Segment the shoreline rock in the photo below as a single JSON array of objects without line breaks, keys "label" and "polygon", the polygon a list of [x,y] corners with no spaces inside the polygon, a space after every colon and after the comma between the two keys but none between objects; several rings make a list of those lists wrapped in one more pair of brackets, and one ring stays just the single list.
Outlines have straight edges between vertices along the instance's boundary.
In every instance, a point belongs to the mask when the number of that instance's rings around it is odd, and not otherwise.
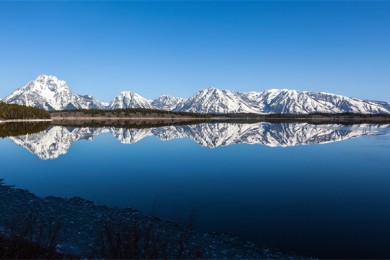
[{"label": "shoreline rock", "polygon": [[163,220],[157,217],[146,216],[134,209],[102,206],[96,205],[92,202],[78,197],[67,199],[52,197],[40,198],[25,190],[15,188],[11,186],[5,185],[0,182],[0,223],[3,235],[22,234],[26,227],[31,226],[30,233],[24,235],[40,238],[44,237],[45,241],[50,241],[58,252],[76,256],[82,258],[219,258],[226,258],[245,259],[254,258],[258,259],[281,258],[294,259],[299,257],[293,254],[287,254],[256,245],[228,233],[198,233],[190,230],[188,226],[182,227],[173,222]]}]

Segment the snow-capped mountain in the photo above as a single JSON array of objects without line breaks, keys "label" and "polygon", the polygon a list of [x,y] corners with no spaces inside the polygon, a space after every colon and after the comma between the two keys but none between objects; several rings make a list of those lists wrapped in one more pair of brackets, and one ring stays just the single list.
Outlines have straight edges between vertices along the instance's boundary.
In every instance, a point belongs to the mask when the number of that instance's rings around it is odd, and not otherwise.
[{"label": "snow-capped mountain", "polygon": [[119,141],[123,144],[133,144],[149,136],[155,136],[162,140],[169,140],[177,138],[189,138],[203,147],[214,148],[221,146],[226,146],[236,144],[258,144],[273,147],[285,147],[301,145],[329,143],[369,135],[377,135],[388,134],[390,131],[390,125],[367,125],[363,124],[350,126],[334,125],[313,125],[305,123],[277,124],[262,122],[263,123],[246,124],[224,123],[210,123],[184,126],[170,126],[154,128],[133,129],[121,128],[79,128],[56,126],[50,128],[42,132],[23,136],[13,137],[8,137],[13,141],[43,159],[54,159],[62,155],[67,153],[73,143],[79,140],[91,140],[98,135],[104,133],[110,133]]},{"label": "snow-capped mountain", "polygon": [[29,82],[23,87],[15,91],[11,94],[4,98],[3,102],[13,104],[32,106],[49,110],[79,109],[100,109],[104,107],[101,104],[91,96],[83,96],[75,94],[71,91],[66,82],[61,80],[54,76],[40,75],[34,80]]},{"label": "snow-capped mountain", "polygon": [[60,80],[54,76],[40,75],[38,78],[30,82],[22,88],[17,90],[10,95],[3,99],[3,102],[37,107],[48,110],[81,109],[111,109],[134,108],[142,108],[192,112],[203,113],[247,113],[268,114],[273,113],[306,114],[319,112],[326,113],[340,113],[347,112],[368,114],[381,113],[390,113],[390,104],[386,102],[374,101],[369,101],[321,92],[312,92],[282,89],[280,90],[274,89],[258,92],[235,92],[227,90],[222,90],[211,87],[198,92],[188,99],[172,97],[164,95],[154,100],[147,99],[134,92],[123,92],[108,104],[96,101],[92,96],[84,96],[75,94],[70,90],[65,81]]},{"label": "snow-capped mountain", "polygon": [[176,97],[174,97],[166,95],[163,95],[153,100],[151,104],[156,108],[158,109],[170,111],[176,109],[176,108],[181,109],[181,108],[186,100],[187,99]]},{"label": "snow-capped mountain", "polygon": [[176,108],[177,111],[185,111],[201,113],[251,113],[264,114],[275,113],[298,114],[306,114],[319,112],[326,113],[339,113],[348,112],[368,114],[369,113],[390,113],[390,104],[385,102],[371,101],[366,101],[348,97],[320,92],[311,92],[291,90],[268,90],[260,92],[235,92],[213,88],[207,88],[197,93],[186,101],[181,108]]},{"label": "snow-capped mountain", "polygon": [[252,107],[243,100],[237,93],[227,90],[220,90],[216,88],[210,87],[211,88],[204,89],[196,93],[196,94],[185,101],[181,108],[177,108],[176,111],[182,111],[202,113],[217,113],[221,114],[226,113],[259,113],[259,111]]},{"label": "snow-capped mountain", "polygon": [[278,90],[274,89],[261,92],[255,92],[237,93],[237,95],[253,108],[257,110],[260,113],[278,113],[305,114],[318,112],[327,113],[341,113],[345,112],[362,113],[390,113],[390,105],[384,102],[366,101],[353,98],[321,92],[304,92],[293,90]]},{"label": "snow-capped mountain", "polygon": [[134,108],[142,108],[153,109],[152,101],[145,98],[134,92],[128,91],[124,91],[126,92],[121,92],[114,100],[113,99],[109,105],[109,109],[115,109]]}]

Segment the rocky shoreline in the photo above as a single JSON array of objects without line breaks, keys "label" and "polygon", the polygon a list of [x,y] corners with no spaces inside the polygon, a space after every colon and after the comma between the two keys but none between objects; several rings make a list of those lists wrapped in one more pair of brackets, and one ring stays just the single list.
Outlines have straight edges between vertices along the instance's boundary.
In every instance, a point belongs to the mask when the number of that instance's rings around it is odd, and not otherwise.
[{"label": "rocky shoreline", "polygon": [[293,254],[287,254],[248,242],[228,233],[198,233],[190,230],[190,225],[184,226],[158,218],[144,215],[138,211],[130,208],[120,208],[95,205],[92,201],[88,201],[81,198],[64,199],[55,197],[40,198],[25,190],[17,189],[0,182],[0,232],[5,236],[15,236],[15,234],[24,238],[34,239],[43,246],[56,248],[57,252],[73,255],[77,258],[212,258],[233,258],[237,259],[250,258],[286,258],[290,259],[301,258]]}]

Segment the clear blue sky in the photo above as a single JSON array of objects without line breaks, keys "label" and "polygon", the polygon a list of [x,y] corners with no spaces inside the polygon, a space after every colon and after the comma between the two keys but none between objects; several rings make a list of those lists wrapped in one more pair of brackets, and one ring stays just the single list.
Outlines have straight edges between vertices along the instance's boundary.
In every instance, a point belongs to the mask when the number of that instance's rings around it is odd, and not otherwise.
[{"label": "clear blue sky", "polygon": [[165,94],[188,97],[198,90],[209,86],[240,91],[259,91],[271,88],[283,88],[329,92],[366,99],[390,100],[390,1],[366,2],[316,2],[310,1],[296,2],[106,2],[0,2],[0,97],[4,97],[14,90],[40,74],[51,74],[67,81],[74,92],[81,94],[92,94],[101,101],[109,101],[123,90],[133,90],[150,99]]}]

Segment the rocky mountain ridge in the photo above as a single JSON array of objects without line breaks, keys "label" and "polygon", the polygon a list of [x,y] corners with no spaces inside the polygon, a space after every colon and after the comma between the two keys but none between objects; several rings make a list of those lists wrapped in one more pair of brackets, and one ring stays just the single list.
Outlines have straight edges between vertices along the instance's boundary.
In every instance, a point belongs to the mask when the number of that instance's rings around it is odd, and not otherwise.
[{"label": "rocky mountain ridge", "polygon": [[16,104],[36,107],[51,110],[94,109],[113,109],[136,108],[157,109],[171,111],[223,114],[228,113],[244,113],[267,114],[277,113],[288,114],[333,113],[343,113],[348,112],[362,114],[390,114],[390,103],[378,101],[369,101],[321,92],[312,92],[282,89],[274,89],[257,92],[237,92],[210,87],[199,91],[187,99],[163,95],[153,100],[147,99],[132,91],[123,91],[108,104],[98,101],[91,96],[74,94],[65,82],[54,76],[41,75],[37,78],[3,99],[4,103]]}]

